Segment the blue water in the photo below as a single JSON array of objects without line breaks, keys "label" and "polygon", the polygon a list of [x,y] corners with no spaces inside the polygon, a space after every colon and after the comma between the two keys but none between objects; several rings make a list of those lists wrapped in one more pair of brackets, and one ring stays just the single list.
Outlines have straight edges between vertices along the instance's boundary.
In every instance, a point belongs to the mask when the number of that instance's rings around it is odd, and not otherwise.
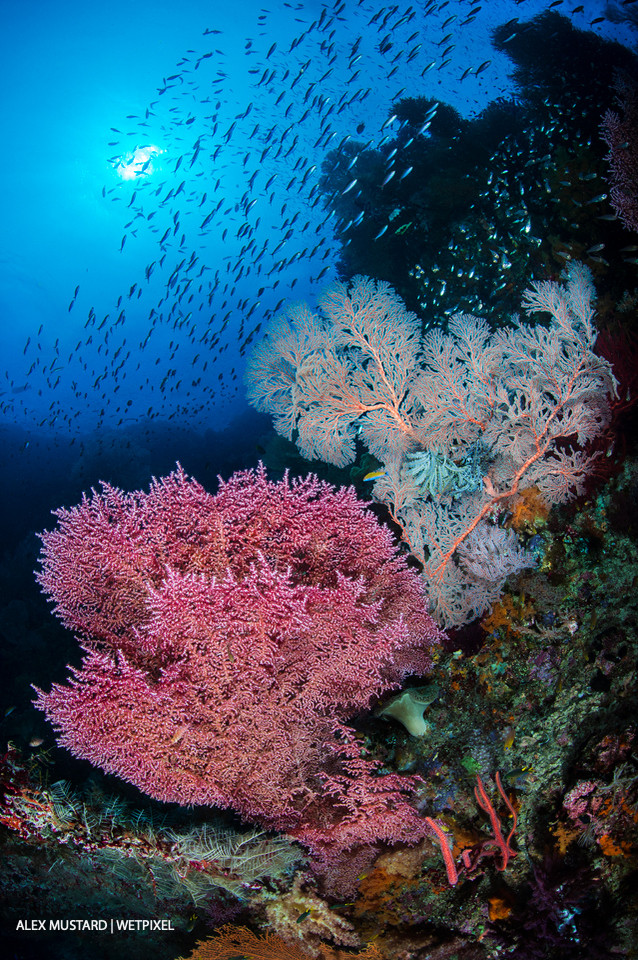
[{"label": "blue water", "polygon": [[[317,185],[323,158],[359,128],[374,148],[394,126],[383,128],[400,96],[427,96],[452,104],[465,116],[474,116],[494,98],[510,95],[509,62],[489,46],[490,30],[513,17],[528,19],[550,3],[457,2],[379,7],[371,3],[234,3],[227,7],[201,2],[111,2],[107,8],[79,2],[52,4],[27,0],[4,12],[0,51],[0,71],[4,100],[0,187],[3,228],[0,243],[0,420],[26,455],[34,443],[53,437],[59,445],[88,434],[168,422],[202,430],[224,428],[246,409],[241,386],[246,337],[285,299],[312,299],[335,275],[336,243]],[[597,33],[631,42],[631,28],[604,20],[592,27]],[[603,12],[604,4],[590,3],[572,21],[585,28]],[[567,13],[577,5],[562,3],[557,12]]]}]

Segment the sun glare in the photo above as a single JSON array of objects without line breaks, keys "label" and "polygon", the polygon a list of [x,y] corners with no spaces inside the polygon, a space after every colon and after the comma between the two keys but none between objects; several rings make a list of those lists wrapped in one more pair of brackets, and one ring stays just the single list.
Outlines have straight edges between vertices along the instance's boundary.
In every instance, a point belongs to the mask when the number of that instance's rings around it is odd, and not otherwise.
[{"label": "sun glare", "polygon": [[136,147],[133,151],[118,157],[114,164],[118,174],[123,180],[131,180],[150,175],[156,171],[156,164],[152,161],[163,152],[160,148],[154,145],[147,145],[142,147]]}]

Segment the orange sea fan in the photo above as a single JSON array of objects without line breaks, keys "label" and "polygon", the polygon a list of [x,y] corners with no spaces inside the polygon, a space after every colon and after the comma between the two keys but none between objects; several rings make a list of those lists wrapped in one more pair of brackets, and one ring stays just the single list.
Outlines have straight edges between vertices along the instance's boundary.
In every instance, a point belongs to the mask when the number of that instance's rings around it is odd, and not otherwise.
[{"label": "orange sea fan", "polygon": [[[277,935],[267,932],[262,935],[257,935],[247,928],[228,924],[221,927],[213,938],[199,942],[190,956],[179,960],[235,960],[239,957],[244,957],[248,960],[308,960],[308,954],[302,951],[299,946],[288,944]],[[369,944],[363,952],[356,954],[347,954],[358,960],[382,960],[382,954],[374,944]],[[337,960],[343,954],[325,945],[321,945],[321,960]]]}]

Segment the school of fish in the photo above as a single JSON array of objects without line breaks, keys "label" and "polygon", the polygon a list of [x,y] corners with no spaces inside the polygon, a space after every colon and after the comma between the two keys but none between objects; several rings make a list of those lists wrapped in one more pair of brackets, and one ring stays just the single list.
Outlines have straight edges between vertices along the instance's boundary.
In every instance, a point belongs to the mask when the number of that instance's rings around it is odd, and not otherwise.
[{"label": "school of fish", "polygon": [[[5,378],[0,393],[0,409],[6,416],[36,428],[68,430],[71,435],[146,419],[214,425],[222,409],[240,395],[242,359],[266,321],[301,287],[304,297],[334,280],[340,230],[335,231],[335,210],[319,187],[322,161],[330,151],[352,156],[348,146],[355,138],[376,150],[398,130],[391,103],[405,96],[436,96],[444,72],[453,70],[453,85],[493,83],[491,58],[457,69],[454,48],[463,43],[466,64],[474,23],[485,15],[482,2],[434,0],[419,6],[402,2],[380,6],[364,1],[328,0],[322,4],[285,3],[289,35],[281,29],[281,13],[262,8],[256,15],[254,35],[245,39],[240,64],[221,30],[211,25],[158,84],[155,98],[141,112],[129,114],[112,126],[108,143],[112,180],[102,188],[102,203],[115,205],[122,220],[120,255],[135,265],[135,249],[153,252],[141,271],[132,272],[130,286],[116,294],[110,307],[86,303],[80,283],[72,290],[64,334],[53,336],[48,317],[24,343],[24,378]],[[380,188],[410,176],[413,169],[396,158]],[[565,12],[581,16],[584,28],[605,20],[565,3]],[[342,194],[357,190],[356,157],[349,178]],[[554,0],[548,7],[561,9],[562,0]],[[419,135],[427,137],[428,119]],[[42,395],[51,403],[43,412]]]}]

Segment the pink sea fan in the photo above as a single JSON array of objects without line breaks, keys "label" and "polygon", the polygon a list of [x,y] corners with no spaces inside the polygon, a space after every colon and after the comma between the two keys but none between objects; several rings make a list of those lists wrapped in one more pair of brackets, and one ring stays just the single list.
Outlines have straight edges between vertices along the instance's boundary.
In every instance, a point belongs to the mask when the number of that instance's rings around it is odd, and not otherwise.
[{"label": "pink sea fan", "polygon": [[235,475],[212,496],[179,469],[164,480],[154,480],[148,493],[125,494],[107,485],[72,510],[57,510],[58,528],[43,534],[42,569],[37,578],[63,621],[81,635],[86,657],[68,685],[55,685],[50,693],[38,691],[37,703],[59,731],[61,745],[160,800],[224,806],[266,826],[289,831],[317,852],[328,839],[346,848],[384,838],[418,839],[420,820],[405,796],[415,787],[412,778],[374,776],[375,763],[363,758],[345,721],[410,674],[427,672],[440,633],[429,615],[420,577],[396,553],[391,536],[348,488],[336,489],[314,477],[270,483],[262,467]]}]

